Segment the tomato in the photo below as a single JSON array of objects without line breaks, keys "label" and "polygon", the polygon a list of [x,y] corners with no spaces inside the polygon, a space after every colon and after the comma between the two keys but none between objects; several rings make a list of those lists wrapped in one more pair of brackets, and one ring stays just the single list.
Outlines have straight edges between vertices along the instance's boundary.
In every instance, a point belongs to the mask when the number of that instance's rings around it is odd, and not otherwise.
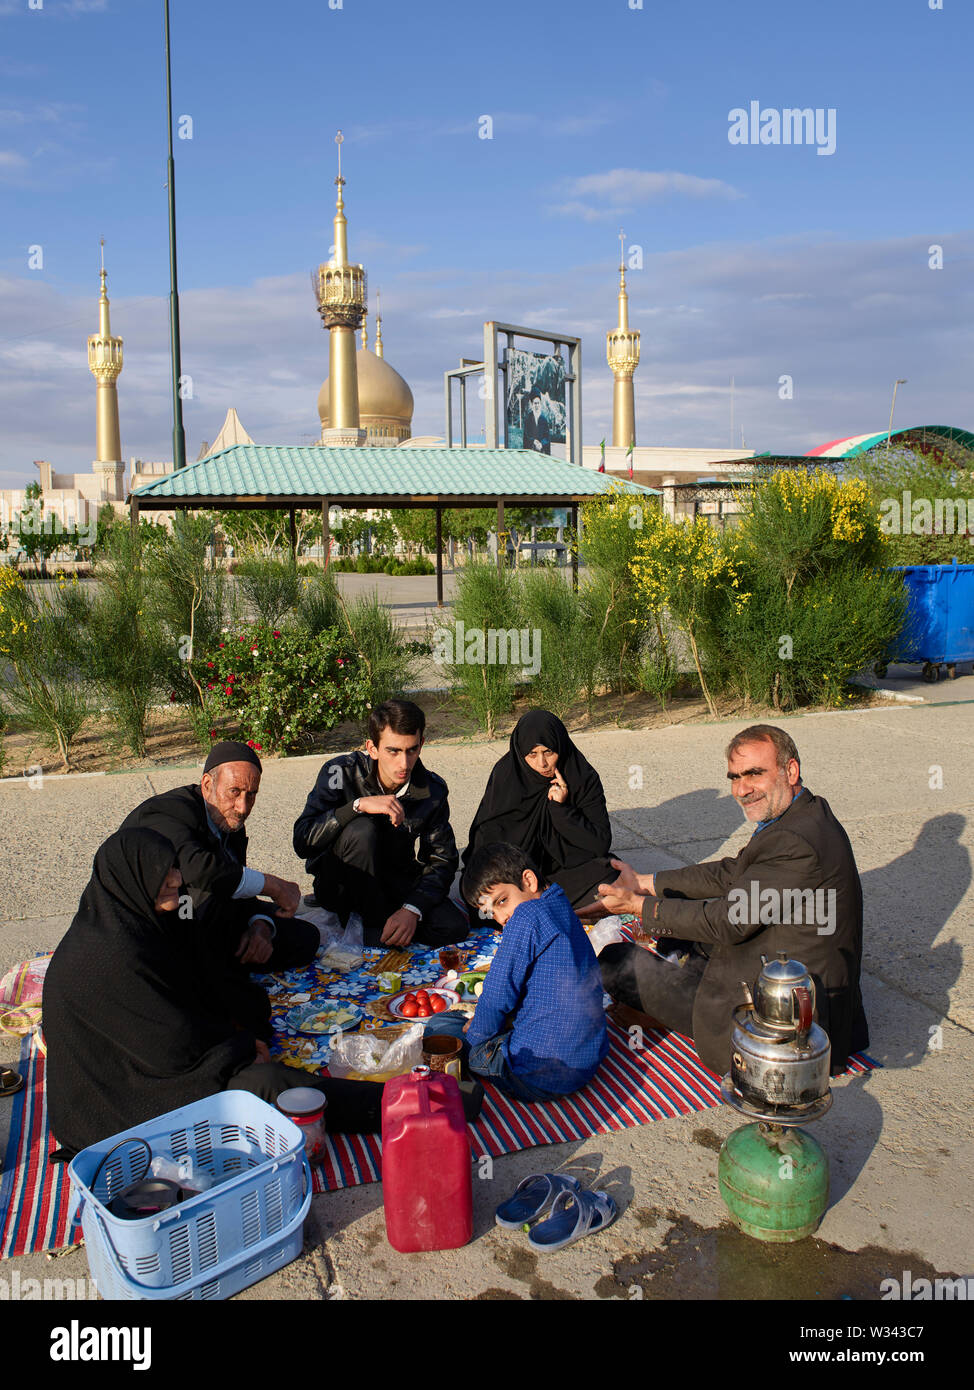
[{"label": "tomato", "polygon": [[435,1014],[447,1010],[447,1000],[441,995],[438,994],[433,996],[430,1002],[430,1008]]},{"label": "tomato", "polygon": [[425,989],[421,989],[416,992],[416,996],[417,1001],[429,1001],[429,994]]},{"label": "tomato", "polygon": [[403,1002],[413,1002],[416,1000],[416,996],[414,992],[407,992],[404,997]]},{"label": "tomato", "polygon": [[421,1012],[418,1005],[415,1000],[405,1000],[400,1006],[400,1012],[404,1017],[411,1018],[421,1016]]},{"label": "tomato", "polygon": [[417,1007],[416,1017],[423,1019],[428,1018],[432,1016],[432,1010],[428,1007],[421,1005]]}]

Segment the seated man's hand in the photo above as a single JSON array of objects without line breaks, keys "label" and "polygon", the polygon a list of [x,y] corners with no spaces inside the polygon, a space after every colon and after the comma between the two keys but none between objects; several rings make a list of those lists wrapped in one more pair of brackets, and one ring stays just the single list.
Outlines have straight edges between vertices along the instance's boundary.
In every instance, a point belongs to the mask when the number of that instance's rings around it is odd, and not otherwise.
[{"label": "seated man's hand", "polygon": [[631,893],[655,896],[654,875],[639,875],[631,866],[613,857],[610,861],[612,866],[620,870],[619,876],[614,885]]},{"label": "seated man's hand", "polygon": [[359,799],[359,812],[374,815],[387,815],[393,827],[398,827],[404,819],[404,813],[401,801],[397,797],[390,795],[364,797]]},{"label": "seated man's hand", "polygon": [[271,1057],[269,1049],[266,1043],[260,1039],[255,1039],[255,1048],[256,1054],[255,1061],[259,1063],[271,1063]]},{"label": "seated man's hand", "polygon": [[386,922],[381,937],[381,943],[393,946],[406,946],[410,944],[415,934],[419,919],[416,914],[407,908],[403,907],[389,917]]},{"label": "seated man's hand", "polygon": [[277,905],[279,913],[282,917],[293,917],[297,911],[301,901],[302,894],[298,884],[290,881],[284,880],[273,875],[264,874],[264,894],[269,897]]},{"label": "seated man's hand", "polygon": [[258,919],[251,924],[243,934],[235,954],[242,964],[265,964],[269,959],[273,950],[273,941],[270,925],[266,920]]},{"label": "seated man's hand", "polygon": [[603,906],[611,914],[629,913],[641,917],[642,913],[643,897],[637,893],[625,887],[620,879],[611,884],[599,884],[596,891]]}]

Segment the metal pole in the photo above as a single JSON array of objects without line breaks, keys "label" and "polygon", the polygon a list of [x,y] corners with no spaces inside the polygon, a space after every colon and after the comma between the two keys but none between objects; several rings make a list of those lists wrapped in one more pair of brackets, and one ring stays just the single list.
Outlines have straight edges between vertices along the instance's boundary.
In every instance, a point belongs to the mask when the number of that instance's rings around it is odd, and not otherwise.
[{"label": "metal pole", "polygon": [[289,535],[292,563],[296,565],[297,559],[296,511],[294,507],[289,508]]},{"label": "metal pole", "polygon": [[461,433],[461,443],[463,447],[467,447],[467,415],[466,392],[467,377],[465,375],[460,377],[460,411]]},{"label": "metal pole", "polygon": [[886,456],[888,460],[893,414],[895,407],[895,403],[897,388],[899,384],[906,384],[907,379],[897,379],[894,384],[886,445]]},{"label": "metal pole", "polygon": [[506,563],[505,503],[503,499],[497,499],[497,567],[499,571],[503,569]]},{"label": "metal pole", "polygon": [[166,63],[166,83],[168,122],[168,156],[167,177],[169,216],[170,269],[171,288],[170,303],[173,404],[173,450],[174,470],[186,467],[186,451],[179,383],[181,374],[181,362],[176,250],[174,167],[172,121],[169,0],[164,0]]},{"label": "metal pole", "polygon": [[485,410],[485,444],[487,448],[498,448],[496,390],[497,362],[497,337],[496,324],[492,321],[487,321],[484,327]]},{"label": "metal pole", "polygon": [[321,504],[322,508],[322,551],[323,567],[327,569],[330,557],[330,546],[331,542],[330,529],[329,503],[328,499],[323,499]]}]

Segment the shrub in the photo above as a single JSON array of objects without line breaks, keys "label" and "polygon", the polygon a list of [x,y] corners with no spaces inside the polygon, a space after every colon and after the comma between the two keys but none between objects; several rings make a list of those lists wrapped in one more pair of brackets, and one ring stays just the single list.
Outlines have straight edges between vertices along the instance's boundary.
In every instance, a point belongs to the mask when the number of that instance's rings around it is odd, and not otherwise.
[{"label": "shrub", "polygon": [[[454,599],[454,624],[439,624],[433,633],[434,659],[443,666],[455,694],[467,702],[480,727],[492,738],[499,719],[512,708],[516,686],[522,678],[520,668],[497,660],[478,659],[469,641],[471,630],[487,634],[491,629],[502,632],[521,628],[520,588],[514,570],[497,569],[493,562],[470,561],[458,575]],[[461,638],[457,626],[462,622],[464,634]]]},{"label": "shrub", "polygon": [[894,445],[891,450],[875,449],[866,455],[846,462],[847,471],[863,480],[879,517],[879,529],[886,539],[886,565],[947,564],[957,557],[964,563],[972,558],[968,548],[974,539],[974,473],[959,467],[943,449],[917,449]]},{"label": "shrub", "polygon": [[145,534],[141,530],[135,533],[127,526],[117,526],[108,533],[103,556],[95,566],[99,587],[93,600],[78,594],[74,617],[84,635],[84,658],[86,670],[107,704],[115,739],[127,745],[138,758],[144,757],[150,707],[158,695],[169,688],[166,681],[171,669],[172,648],[170,639],[154,608]]},{"label": "shrub", "polygon": [[326,570],[318,569],[304,578],[296,607],[295,617],[300,628],[312,637],[329,628],[342,632],[347,631],[337,584],[333,575],[334,565]]},{"label": "shrub", "polygon": [[629,495],[614,484],[607,493],[584,505],[579,549],[587,570],[581,600],[588,613],[598,657],[592,679],[598,677],[620,693],[639,687],[641,654],[656,631],[662,639],[662,628],[639,594],[634,565],[641,542],[657,528],[662,520],[657,498]]},{"label": "shrub", "polygon": [[151,581],[152,605],[168,637],[170,655],[166,671],[166,679],[172,693],[182,701],[199,705],[202,700],[198,670],[200,652],[210,649],[218,641],[220,632],[235,619],[234,591],[225,571],[208,563],[213,524],[208,516],[176,512],[172,532],[167,532],[161,543],[153,546],[146,559]]},{"label": "shrub", "polygon": [[360,720],[369,708],[369,685],[364,665],[334,629],[325,629],[312,636],[304,632],[253,626],[226,636],[205,660],[204,711],[211,739],[227,727],[259,749],[286,752],[300,747],[313,732],[332,728],[344,720]]},{"label": "shrub", "polygon": [[412,646],[403,628],[380,602],[374,591],[346,605],[341,599],[344,624],[352,650],[357,650],[361,659],[370,708],[393,696],[401,695],[415,682],[415,662]]},{"label": "shrub", "polygon": [[273,628],[280,625],[297,605],[301,592],[302,580],[294,562],[262,558],[252,558],[243,562],[237,570],[238,582],[258,626]]},{"label": "shrub", "polygon": [[523,626],[531,635],[531,641],[540,641],[538,670],[531,680],[530,696],[537,704],[563,719],[585,690],[590,692],[599,656],[596,640],[597,630],[585,607],[571,588],[562,572],[548,568],[533,568],[524,571],[521,581],[521,610]]}]

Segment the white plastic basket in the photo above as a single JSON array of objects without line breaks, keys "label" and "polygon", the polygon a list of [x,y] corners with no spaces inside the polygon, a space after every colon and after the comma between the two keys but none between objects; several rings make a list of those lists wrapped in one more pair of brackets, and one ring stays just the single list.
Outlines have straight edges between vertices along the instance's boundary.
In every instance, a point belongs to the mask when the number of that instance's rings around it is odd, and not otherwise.
[{"label": "white plastic basket", "polygon": [[[311,1177],[300,1129],[272,1106],[245,1091],[224,1091],[117,1134],[83,1150],[69,1163],[69,1177],[78,1200],[90,1273],[104,1299],[175,1300],[223,1300],[293,1260],[301,1251],[303,1223],[311,1203]],[[107,1206],[122,1189],[143,1176],[147,1151],[135,1140],[145,1140],[156,1154],[191,1158],[195,1169],[209,1173],[219,1184],[154,1216],[131,1221],[115,1216]],[[100,1162],[116,1144],[132,1140],[116,1150],[97,1173]]]}]

